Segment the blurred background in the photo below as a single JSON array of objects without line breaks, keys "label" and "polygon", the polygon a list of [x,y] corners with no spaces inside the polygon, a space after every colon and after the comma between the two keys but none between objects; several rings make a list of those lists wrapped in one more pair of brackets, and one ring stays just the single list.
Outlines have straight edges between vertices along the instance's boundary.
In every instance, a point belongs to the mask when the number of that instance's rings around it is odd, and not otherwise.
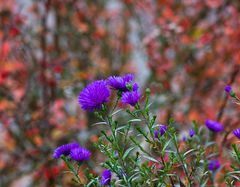
[{"label": "blurred background", "polygon": [[240,1],[236,0],[110,0],[8,0],[0,2],[0,186],[4,187],[51,186],[69,186],[71,179],[70,175],[63,174],[65,167],[61,161],[53,160],[51,155],[55,147],[75,140],[93,151],[92,162],[87,166],[82,166],[82,171],[86,167],[90,167],[93,172],[98,173],[102,170],[98,163],[104,161],[103,155],[97,151],[93,144],[98,140],[99,133],[102,126],[92,126],[96,121],[92,114],[84,112],[78,104],[77,97],[82,88],[92,81],[98,79],[104,79],[111,75],[123,75],[127,73],[133,73],[142,90],[148,87],[152,90],[152,111],[158,115],[157,122],[164,124],[171,116],[175,119],[181,132],[189,128],[193,119],[202,124],[207,118],[219,121],[225,126],[227,132],[239,126],[239,107],[228,98],[224,91],[225,85],[230,84],[238,95],[240,79]]}]

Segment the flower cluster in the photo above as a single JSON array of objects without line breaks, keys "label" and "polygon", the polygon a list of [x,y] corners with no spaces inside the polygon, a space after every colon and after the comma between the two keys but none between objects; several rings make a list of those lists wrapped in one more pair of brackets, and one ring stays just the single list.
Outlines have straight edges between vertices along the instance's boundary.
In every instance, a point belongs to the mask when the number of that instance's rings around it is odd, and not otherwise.
[{"label": "flower cluster", "polygon": [[[61,157],[69,168],[74,174],[76,178],[76,181],[81,183],[81,181],[79,177],[77,172],[76,172],[74,167],[69,164],[69,160],[65,158],[68,157],[73,161],[77,161],[80,165],[81,163],[90,159],[91,153],[88,149],[82,147],[77,143],[68,143],[70,144],[65,144],[60,146],[54,150],[53,156],[56,160],[57,159]],[[102,173],[102,180],[100,181],[100,185],[104,186],[108,186],[110,184],[111,176],[111,171],[109,170],[104,170]]]},{"label": "flower cluster", "polygon": [[140,94],[138,90],[139,87],[137,83],[133,82],[134,77],[131,73],[126,75],[122,77],[118,76],[112,76],[110,77],[106,80],[102,80],[94,81],[94,82],[90,84],[80,92],[78,100],[80,105],[81,105],[82,109],[89,111],[97,110],[101,109],[102,105],[106,103],[107,102],[110,95],[110,91],[109,87],[115,90],[119,91],[122,98],[122,103],[127,104],[131,104],[129,105],[133,106],[138,102],[140,98]]},{"label": "flower cluster", "polygon": [[[220,170],[221,166],[220,159],[216,156],[221,153],[216,153],[217,146],[214,142],[214,137],[213,133],[217,133],[221,135],[224,131],[224,127],[220,122],[209,119],[205,120],[205,126],[208,128],[199,128],[197,122],[193,121],[193,125],[188,132],[188,138],[184,135],[184,141],[179,141],[178,132],[173,119],[164,125],[157,124],[157,116],[150,113],[148,108],[149,102],[150,91],[146,89],[146,100],[144,105],[139,102],[140,98],[139,87],[134,81],[134,76],[130,74],[121,77],[117,76],[112,76],[105,80],[99,80],[89,84],[83,89],[79,95],[79,103],[84,110],[91,111],[95,111],[100,120],[110,128],[110,133],[101,130],[102,135],[96,145],[108,159],[101,165],[105,168],[102,172],[101,176],[95,176],[91,174],[86,175],[89,186],[112,186],[118,184],[120,186],[158,186],[171,184],[171,186],[178,186],[182,184],[189,186],[205,186],[206,183],[214,181],[215,174]],[[62,158],[75,177],[74,180],[80,184],[85,185],[78,174],[80,164],[90,159],[91,153],[88,149],[82,147],[76,143],[69,143],[56,148],[53,154],[53,158]],[[127,113],[132,119],[126,121],[122,124],[112,116],[117,113],[115,110],[119,100],[125,104],[134,106],[133,110],[126,109]],[[116,95],[118,98],[112,110],[108,110],[107,103],[112,90],[116,90]],[[240,170],[233,167],[234,170],[230,171],[225,175],[226,181],[231,180],[230,183],[236,182],[230,174],[239,174]],[[234,154],[240,164],[240,152],[235,144],[233,144]],[[240,139],[240,128],[233,130],[232,134]],[[224,89],[228,93],[233,93],[231,86]],[[78,169],[74,166],[77,162]],[[174,177],[183,175],[183,177]],[[161,168],[160,172],[157,168]],[[161,177],[158,176],[161,172]],[[230,133],[224,132],[228,135]]]},{"label": "flower cluster", "polygon": [[155,129],[154,132],[154,137],[157,139],[165,133],[167,129],[167,126],[165,125],[161,125],[160,124],[159,129]]},{"label": "flower cluster", "polygon": [[54,154],[53,152],[53,157],[56,158],[56,159],[61,157],[61,155],[68,156],[70,154],[71,150],[75,149],[80,147],[79,144],[75,143],[68,143],[70,144],[65,144],[55,149]]},{"label": "flower cluster", "polygon": [[58,157],[59,159],[62,155],[65,156],[70,156],[71,159],[76,161],[80,162],[84,161],[89,160],[90,156],[91,156],[91,152],[85,148],[81,147],[78,143],[68,143],[70,144],[66,144],[59,146],[61,147],[56,148],[53,154],[53,157],[57,159]]}]

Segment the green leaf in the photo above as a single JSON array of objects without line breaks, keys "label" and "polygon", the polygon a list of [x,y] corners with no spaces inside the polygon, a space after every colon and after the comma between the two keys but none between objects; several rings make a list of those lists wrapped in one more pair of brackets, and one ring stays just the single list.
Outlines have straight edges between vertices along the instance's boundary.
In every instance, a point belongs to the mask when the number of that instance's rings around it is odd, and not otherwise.
[{"label": "green leaf", "polygon": [[92,125],[92,126],[101,125],[107,125],[107,123],[105,122],[98,122],[93,124]]},{"label": "green leaf", "polygon": [[182,155],[185,157],[189,154],[197,150],[195,149],[191,149],[189,150]]},{"label": "green leaf", "polygon": [[233,172],[229,172],[228,174],[240,174],[240,171],[231,171]]},{"label": "green leaf", "polygon": [[143,120],[139,119],[131,119],[133,120],[129,120],[128,123],[131,122],[141,122]]},{"label": "green leaf", "polygon": [[152,102],[148,104],[145,106],[145,109],[149,109],[152,104],[154,103]]},{"label": "green leaf", "polygon": [[122,109],[120,109],[114,112],[110,115],[111,117],[117,114],[122,111],[124,110]]},{"label": "green leaf", "polygon": [[127,159],[126,158],[130,153],[134,148],[135,150],[135,147],[131,147],[129,148],[125,151],[125,152],[123,156],[123,160]]},{"label": "green leaf", "polygon": [[142,128],[138,127],[136,127],[136,130],[146,138],[147,142],[152,143],[152,142],[148,137],[148,135],[144,132]]},{"label": "green leaf", "polygon": [[101,132],[108,141],[112,143],[114,141],[103,131],[101,131]]},{"label": "green leaf", "polygon": [[130,136],[130,140],[137,146],[139,147],[141,151],[147,154],[150,154],[148,152],[144,150],[144,148],[137,142],[138,141],[133,138],[135,137]]},{"label": "green leaf", "polygon": [[201,187],[205,187],[208,181],[208,177],[201,185]]},{"label": "green leaf", "polygon": [[162,153],[163,155],[168,145],[170,144],[171,140],[172,139],[168,140],[167,144],[166,142],[162,150]]},{"label": "green leaf", "polygon": [[122,130],[126,128],[128,128],[128,126],[127,125],[123,125],[123,126],[117,128],[116,131],[118,131]]},{"label": "green leaf", "polygon": [[131,176],[129,177],[128,181],[130,182],[136,180],[134,179],[138,179],[138,175],[141,173],[138,171],[134,171],[135,173]]},{"label": "green leaf", "polygon": [[87,185],[87,187],[91,187],[90,186],[95,183],[95,180],[91,180]]},{"label": "green leaf", "polygon": [[211,158],[219,155],[219,153],[213,153],[209,155],[208,154],[207,159],[210,159]]},{"label": "green leaf", "polygon": [[156,124],[151,127],[154,128],[161,126],[158,124]]},{"label": "green leaf", "polygon": [[175,121],[174,120],[174,118],[170,118],[168,122],[170,124],[168,125],[172,125]]},{"label": "green leaf", "polygon": [[159,161],[152,157],[146,155],[142,156],[149,160],[154,162],[159,163]]},{"label": "green leaf", "polygon": [[205,145],[205,149],[206,148],[210,146],[217,144],[216,143],[212,141],[209,141],[211,142],[207,142]]}]

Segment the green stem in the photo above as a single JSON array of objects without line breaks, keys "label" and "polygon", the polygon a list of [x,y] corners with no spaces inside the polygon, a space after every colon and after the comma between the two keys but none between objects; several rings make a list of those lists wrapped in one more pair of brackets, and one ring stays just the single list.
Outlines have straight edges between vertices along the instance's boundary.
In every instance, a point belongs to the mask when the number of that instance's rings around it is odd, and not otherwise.
[{"label": "green stem", "polygon": [[[116,130],[113,127],[112,123],[112,119],[111,117],[107,115],[107,119],[106,121],[109,126],[111,130],[113,139],[113,144],[115,148],[116,145],[116,150],[118,154],[119,158],[120,164],[124,171],[126,171],[126,166],[125,168],[124,162],[122,158],[123,154],[121,153],[120,148],[118,144],[118,142],[114,131]],[[127,177],[123,177],[125,183],[130,187],[132,186],[129,184],[127,179],[125,178]]]},{"label": "green stem", "polygon": [[127,127],[127,129],[124,139],[124,151],[126,149],[127,141],[128,134],[131,126],[131,123],[129,123]]},{"label": "green stem", "polygon": [[121,97],[117,96],[117,100],[114,105],[111,113],[113,113],[116,108],[118,103],[120,99],[120,98]]},{"label": "green stem", "polygon": [[176,137],[174,134],[174,144],[176,148],[178,157],[179,157],[181,163],[185,174],[188,180],[190,187],[192,187],[190,178],[188,174],[188,172],[185,166],[184,161],[181,154],[180,154],[176,139]]},{"label": "green stem", "polygon": [[75,170],[73,166],[68,162],[67,158],[63,155],[62,154],[61,158],[66,164],[67,166],[72,172],[76,178],[78,183],[82,184],[82,183],[78,174]]},{"label": "green stem", "polygon": [[[165,162],[162,154],[160,154],[160,156],[162,163],[165,169]],[[172,187],[174,187],[174,183],[172,177],[170,175],[169,177]]]},{"label": "green stem", "polygon": [[153,143],[154,141],[154,135],[151,128],[149,121],[149,117],[148,114],[146,118],[145,114],[143,110],[142,111],[140,106],[138,102],[135,107],[138,111],[139,109],[141,113],[143,118],[145,121],[149,130],[152,140]]}]

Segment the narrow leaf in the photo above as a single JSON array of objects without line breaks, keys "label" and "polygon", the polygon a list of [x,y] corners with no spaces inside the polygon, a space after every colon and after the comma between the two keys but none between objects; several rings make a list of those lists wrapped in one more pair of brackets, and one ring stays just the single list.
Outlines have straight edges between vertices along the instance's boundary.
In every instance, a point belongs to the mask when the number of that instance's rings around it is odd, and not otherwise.
[{"label": "narrow leaf", "polygon": [[130,153],[134,148],[135,150],[135,147],[131,147],[129,148],[125,151],[125,152],[123,156],[123,160],[127,159],[126,158]]}]

